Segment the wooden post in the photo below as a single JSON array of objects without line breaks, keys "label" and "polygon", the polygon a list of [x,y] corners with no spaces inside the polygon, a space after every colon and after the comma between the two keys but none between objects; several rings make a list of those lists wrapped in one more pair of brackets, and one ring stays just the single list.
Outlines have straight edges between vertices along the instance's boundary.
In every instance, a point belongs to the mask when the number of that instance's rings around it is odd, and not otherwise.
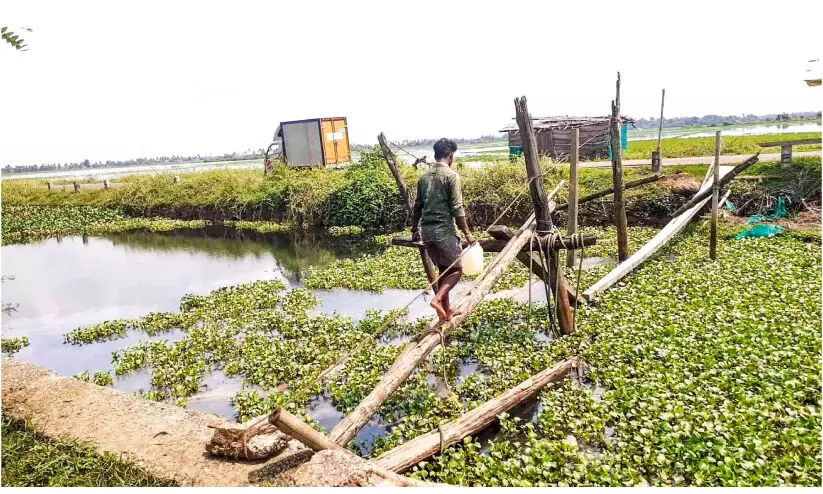
[{"label": "wooden post", "polygon": [[720,162],[721,140],[721,131],[717,130],[716,134],[715,157],[712,190],[712,203],[710,233],[710,258],[715,261],[717,257],[717,228],[720,182]]},{"label": "wooden post", "polygon": [[[403,178],[398,169],[396,159],[389,146],[385,135],[381,132],[378,136],[378,140],[385,159],[395,179],[399,191],[409,216],[413,216],[413,211],[414,201],[411,196]],[[420,248],[421,261],[429,283],[432,287],[433,292],[437,294],[438,288],[438,284],[434,282],[437,278],[434,264],[425,248]]]},{"label": "wooden post", "polygon": [[[571,141],[571,151],[569,163],[570,168],[568,212],[567,230],[567,234],[571,236],[577,233],[578,215],[578,170],[579,148],[579,128],[572,128]],[[569,249],[566,256],[566,267],[573,268],[577,254],[575,250]]]},{"label": "wooden post", "polygon": [[790,167],[792,160],[792,145],[782,145],[781,148],[781,168]]},{"label": "wooden post", "polygon": [[622,262],[629,257],[628,248],[627,220],[625,211],[624,188],[622,166],[621,124],[620,109],[620,89],[621,81],[620,74],[618,71],[616,85],[616,98],[612,101],[611,134],[612,165],[614,188],[614,206],[615,224],[617,231],[618,261]]},{"label": "wooden post", "polygon": [[[444,323],[436,316],[429,324],[418,340],[408,343],[379,383],[360,403],[355,409],[335,426],[329,434],[329,438],[341,446],[347,444],[369,420],[391,394],[404,382],[424,358],[438,345],[448,337],[451,332],[463,322],[490,291],[492,287],[505,272],[508,266],[516,257],[528,242],[534,229],[535,215],[531,215],[502,250],[484,269],[461,299],[453,305],[461,313],[454,316],[451,321]],[[547,198],[552,197],[563,183],[562,181]]]},{"label": "wooden post", "polygon": [[179,176],[175,176],[174,178],[173,176],[173,183],[175,184],[179,184],[180,182],[180,178]]},{"label": "wooden post", "polygon": [[54,190],[54,186],[53,182],[49,181],[47,184],[48,188],[49,191]]},{"label": "wooden post", "polygon": [[393,175],[398,186],[399,192],[409,212],[412,210],[414,203],[403,179],[398,170],[396,160],[388,145],[385,135],[381,132],[378,136],[378,140],[384,156]]},{"label": "wooden post", "polygon": [[662,169],[662,146],[661,148],[662,140],[663,116],[665,93],[665,89],[666,88],[662,89],[660,118],[659,123],[657,146],[657,159],[652,169],[653,172],[660,172]]},{"label": "wooden post", "polygon": [[[550,207],[545,191],[544,181],[540,167],[536,141],[531,117],[528,111],[526,96],[514,99],[516,113],[516,117],[523,147],[527,173],[530,180],[530,191],[537,221],[537,235],[548,235],[553,229]],[[546,255],[550,262],[550,286],[554,293],[555,304],[558,323],[562,334],[570,334],[574,331],[573,324],[573,316],[571,312],[562,265],[559,261],[557,251],[546,248]]]},{"label": "wooden post", "polygon": [[442,425],[434,431],[421,435],[382,454],[372,461],[376,464],[392,472],[402,473],[423,460],[460,441],[465,437],[481,431],[497,419],[499,415],[534,396],[543,388],[551,383],[562,380],[578,363],[578,357],[572,357],[550,367],[527,379],[501,395],[477,407],[455,420]]},{"label": "wooden post", "polygon": [[109,189],[110,187],[110,183],[108,179],[104,179],[103,182],[103,188],[105,189]]},{"label": "wooden post", "polygon": [[531,117],[528,111],[526,97],[523,96],[514,100],[516,112],[516,118],[518,126],[528,175],[531,195],[537,221],[537,233],[548,233],[552,228],[553,224],[549,212],[549,204],[546,195],[544,182],[540,166],[537,145]]},{"label": "wooden post", "polygon": [[73,185],[73,189],[75,193],[79,192],[80,188],[80,184],[78,182],[74,182]]}]

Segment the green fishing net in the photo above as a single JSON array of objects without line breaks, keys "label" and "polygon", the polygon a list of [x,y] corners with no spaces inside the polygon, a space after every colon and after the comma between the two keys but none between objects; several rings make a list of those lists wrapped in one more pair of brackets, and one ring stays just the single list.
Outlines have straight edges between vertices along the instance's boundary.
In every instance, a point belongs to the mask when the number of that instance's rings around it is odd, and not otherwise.
[{"label": "green fishing net", "polygon": [[782,196],[778,198],[778,202],[774,213],[770,215],[755,215],[750,217],[747,224],[752,224],[759,223],[765,221],[774,220],[779,218],[783,218],[788,216],[788,212],[786,208],[784,199]]},{"label": "green fishing net", "polygon": [[784,228],[778,225],[768,224],[760,224],[742,232],[734,238],[738,240],[745,238],[753,238],[772,237],[783,232]]}]

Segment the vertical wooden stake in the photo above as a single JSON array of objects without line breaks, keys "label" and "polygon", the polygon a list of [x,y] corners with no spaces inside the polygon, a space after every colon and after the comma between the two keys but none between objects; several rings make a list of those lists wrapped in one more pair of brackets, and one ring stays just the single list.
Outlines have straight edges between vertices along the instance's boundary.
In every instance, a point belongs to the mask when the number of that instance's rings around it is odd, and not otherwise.
[{"label": "vertical wooden stake", "polygon": [[532,200],[536,216],[538,233],[546,234],[551,230],[553,225],[549,211],[549,205],[545,190],[544,181],[540,167],[536,139],[533,128],[533,123],[527,108],[526,96],[514,100],[516,111],[516,119],[521,139],[521,144],[526,165]]},{"label": "vertical wooden stake", "polygon": [[75,193],[79,192],[80,188],[80,184],[78,182],[74,182],[73,185],[73,189]]},{"label": "vertical wooden stake", "polygon": [[[572,132],[571,151],[569,164],[570,168],[568,212],[567,234],[572,235],[577,233],[578,219],[578,170],[579,148],[579,128],[573,128]],[[566,258],[566,267],[573,268],[576,258],[576,250],[568,248]]]},{"label": "vertical wooden stake", "polygon": [[378,136],[378,139],[381,149],[391,171],[397,183],[400,195],[408,211],[411,212],[414,204],[408,189],[398,169],[395,157],[388,145],[385,135],[381,132]]},{"label": "vertical wooden stake", "polygon": [[[521,138],[528,176],[530,180],[530,190],[537,223],[537,234],[546,235],[553,230],[553,224],[541,169],[539,163],[536,140],[531,117],[528,111],[526,96],[514,100],[516,112],[516,118]],[[565,335],[574,332],[573,319],[568,299],[568,294],[563,269],[563,264],[559,262],[557,251],[546,246],[546,254],[550,261],[550,273],[549,277],[551,288],[554,292],[556,311],[560,332]]]},{"label": "vertical wooden stake", "polygon": [[108,189],[110,188],[110,184],[109,179],[104,179],[103,184],[104,189]]},{"label": "vertical wooden stake", "polygon": [[715,261],[717,257],[717,227],[720,185],[720,176],[719,172],[721,141],[721,131],[717,130],[716,135],[715,156],[712,189],[712,206],[711,215],[710,238],[710,258]]},{"label": "vertical wooden stake", "polygon": [[48,189],[49,191],[54,190],[54,186],[53,182],[49,181],[48,184]]},{"label": "vertical wooden stake", "polygon": [[652,171],[656,172],[660,172],[662,169],[662,149],[661,144],[662,138],[663,116],[664,105],[665,95],[665,89],[666,88],[662,89],[661,106],[659,126],[658,134],[657,147],[657,161],[654,165]]},{"label": "vertical wooden stake", "polygon": [[628,246],[627,223],[624,196],[624,186],[622,168],[621,124],[620,109],[620,90],[621,80],[620,75],[618,71],[616,85],[616,98],[612,101],[611,132],[611,139],[610,143],[612,154],[612,163],[614,190],[614,206],[615,224],[617,232],[618,261],[622,262],[629,257]]}]

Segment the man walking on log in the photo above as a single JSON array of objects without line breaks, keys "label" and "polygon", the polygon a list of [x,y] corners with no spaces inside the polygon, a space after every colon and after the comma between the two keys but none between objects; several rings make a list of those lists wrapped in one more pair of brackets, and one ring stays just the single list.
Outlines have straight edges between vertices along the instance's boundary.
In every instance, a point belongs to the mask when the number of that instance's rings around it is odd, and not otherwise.
[{"label": "man walking on log", "polygon": [[468,227],[464,208],[459,175],[451,167],[457,146],[453,140],[442,138],[433,145],[435,162],[419,179],[417,185],[417,194],[412,216],[412,241],[420,241],[422,232],[422,239],[433,262],[438,268],[440,275],[438,291],[430,305],[434,308],[442,321],[448,321],[460,312],[450,308],[449,293],[462,277],[461,244],[455,224],[460,228],[469,244],[476,242]]}]

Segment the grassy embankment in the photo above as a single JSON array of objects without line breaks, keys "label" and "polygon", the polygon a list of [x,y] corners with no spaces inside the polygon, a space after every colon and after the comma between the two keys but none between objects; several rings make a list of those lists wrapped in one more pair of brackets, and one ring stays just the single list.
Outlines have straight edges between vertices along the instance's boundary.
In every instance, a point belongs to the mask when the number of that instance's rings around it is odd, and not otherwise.
[{"label": "grassy embankment", "polygon": [[2,417],[2,487],[58,486],[62,487],[79,486],[91,487],[108,486],[170,486],[174,483],[157,479],[141,469],[109,453],[101,455],[95,452],[91,446],[80,443],[66,443],[53,440],[41,435],[24,422]]},{"label": "grassy embankment", "polygon": [[[13,217],[3,223],[4,243],[30,237],[37,231],[58,233],[70,231],[78,225],[90,225],[91,232],[107,228],[128,229],[129,223],[156,216],[187,220],[268,220],[268,225],[257,224],[254,228],[270,230],[293,228],[336,228],[353,226],[388,231],[400,229],[408,218],[400,203],[396,185],[379,153],[363,153],[361,163],[344,171],[302,170],[280,167],[266,179],[256,170],[217,171],[184,174],[180,184],[173,184],[169,175],[137,175],[125,177],[122,186],[107,190],[92,190],[76,193],[59,191],[51,192],[38,180],[7,180],[2,182],[4,213],[11,212],[8,206],[100,206],[113,211],[95,213],[100,218],[85,218],[92,210],[79,210],[71,215],[74,220],[52,218],[52,224],[30,225]],[[520,199],[503,219],[504,223],[514,224],[526,217],[531,206],[527,199],[525,169],[522,162],[503,159],[491,166],[459,169],[463,182],[465,202],[471,223],[477,226],[489,225],[518,195]],[[658,223],[684,200],[659,183],[627,192],[627,213],[635,223]],[[779,170],[776,165],[758,166],[762,173],[781,176],[784,181],[793,181],[792,175],[811,175],[809,170],[819,170],[820,158],[799,158],[790,170]],[[580,175],[581,195],[611,187],[611,172],[607,169],[582,169]],[[582,221],[596,224],[609,223],[608,212],[599,202],[584,207],[581,213]],[[568,166],[544,161],[543,166],[549,184],[568,178]],[[666,175],[685,174],[701,179],[707,166],[666,167]],[[405,165],[401,170],[412,190],[419,172]],[[647,168],[633,167],[625,170],[627,181],[650,173]],[[564,201],[568,192],[565,188],[558,196],[558,201]],[[12,237],[23,230],[28,231],[19,238]]]}]

